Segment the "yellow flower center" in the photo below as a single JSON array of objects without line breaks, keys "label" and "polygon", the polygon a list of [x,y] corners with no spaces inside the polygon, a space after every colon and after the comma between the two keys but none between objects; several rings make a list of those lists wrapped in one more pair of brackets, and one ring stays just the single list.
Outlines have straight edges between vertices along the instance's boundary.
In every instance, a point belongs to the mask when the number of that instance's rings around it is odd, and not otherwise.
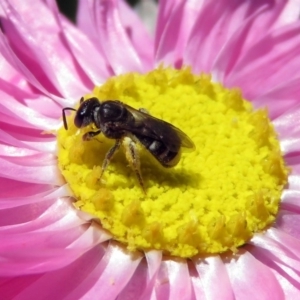
[{"label": "yellow flower center", "polygon": [[98,218],[103,227],[111,233],[114,239],[126,244],[129,250],[144,249],[159,249],[168,254],[183,257],[191,257],[197,254],[211,254],[233,250],[244,244],[257,232],[265,230],[275,220],[283,188],[287,182],[288,170],[282,157],[278,140],[265,109],[254,111],[251,104],[242,98],[241,93],[238,89],[228,89],[217,83],[212,83],[209,74],[193,75],[189,67],[179,70],[161,67],[147,74],[130,73],[111,78],[100,87],[96,87],[92,94],[86,95],[85,99],[96,97],[101,101],[117,99],[136,109],[144,108],[153,116],[168,122],[179,128],[190,137],[197,147],[193,152],[184,152],[177,166],[173,168],[163,168],[144,146],[139,146],[142,176],[145,184],[146,194],[144,194],[134,171],[130,166],[121,148],[114,157],[100,180],[101,166],[107,152],[114,145],[115,140],[106,138],[102,132],[90,141],[83,141],[82,137],[86,132],[98,130],[93,124],[79,130],[74,124],[75,111],[67,118],[68,130],[61,128],[58,132],[58,159],[60,168],[76,199],[76,206]]}]

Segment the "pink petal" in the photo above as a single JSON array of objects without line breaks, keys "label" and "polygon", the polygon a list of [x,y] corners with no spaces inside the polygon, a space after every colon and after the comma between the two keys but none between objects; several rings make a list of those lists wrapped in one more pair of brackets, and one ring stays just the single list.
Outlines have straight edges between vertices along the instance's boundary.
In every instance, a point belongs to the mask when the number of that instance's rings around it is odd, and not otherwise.
[{"label": "pink petal", "polygon": [[[300,291],[300,275],[299,277],[300,271],[300,266],[298,258],[297,260],[287,257],[283,256],[275,251],[270,252],[264,249],[260,249],[259,247],[250,248],[252,254],[260,261],[270,269],[268,270],[273,270],[274,273],[277,272],[283,275]],[[284,289],[284,286],[281,287]]]},{"label": "pink petal", "polygon": [[[58,119],[61,115],[61,106],[56,103],[50,98],[44,95],[36,94],[37,91],[27,82],[23,76],[12,68],[4,58],[4,57],[0,55],[0,62],[2,71],[6,74],[3,78],[3,80],[0,79],[1,88],[2,92],[6,94],[5,98],[9,97],[10,98],[12,97],[18,100],[19,105],[23,105],[34,110],[37,113],[44,115],[44,117],[48,117]],[[4,99],[2,104],[4,105],[8,102],[11,102]],[[16,118],[19,114],[15,114]],[[49,120],[46,121],[49,122]]]},{"label": "pink petal", "polygon": [[51,98],[57,102],[62,106],[69,106],[73,103],[71,101],[57,96],[53,94],[52,95],[51,89],[49,90],[44,86],[45,82],[41,83],[35,76],[32,72],[32,65],[31,67],[27,67],[18,57],[14,52],[10,46],[6,37],[1,31],[0,34],[0,51],[1,53],[10,64],[21,74],[23,78],[24,76],[28,82],[29,83],[38,90],[46,95],[50,96]]},{"label": "pink petal", "polygon": [[291,137],[295,138],[299,137],[300,130],[298,127],[300,126],[294,126],[298,124],[300,115],[300,105],[297,106],[287,111],[286,111],[272,122],[274,126],[276,131],[279,135],[280,136],[280,140],[284,139],[288,140],[287,139]]},{"label": "pink petal", "polygon": [[159,6],[157,20],[155,38],[155,49],[158,49],[163,32],[164,34],[165,27],[168,23],[170,16],[172,16],[172,13],[177,6],[183,1],[179,0],[175,0],[171,1],[165,0],[160,0],[158,4]]},{"label": "pink petal", "polygon": [[[0,96],[3,100],[0,104],[0,113],[9,116],[8,121],[12,124],[18,124],[22,126],[42,129],[45,130],[56,129],[61,122],[60,120],[48,118],[31,109],[21,103],[21,101],[16,100],[12,95],[16,94],[16,87],[14,87],[9,83],[2,81],[0,81]],[[20,90],[17,97],[22,97],[21,99],[27,98],[27,93],[22,93]],[[12,121],[13,119],[17,119],[13,122]],[[4,122],[3,118],[0,119]]]},{"label": "pink petal", "polygon": [[294,22],[298,20],[299,19],[300,9],[300,1],[298,0],[290,0],[288,1],[283,1],[283,4],[284,6],[282,10],[278,16],[276,21],[274,25],[273,24],[274,28],[278,28],[278,27],[286,25]]},{"label": "pink petal", "polygon": [[[21,205],[16,207],[10,208],[5,208],[0,210],[1,221],[0,224],[1,227],[15,225],[25,223],[34,220],[42,215],[52,204],[53,200],[51,199],[52,200],[45,201],[41,201],[37,204],[38,203],[33,203],[25,205]],[[8,243],[1,243],[0,248],[4,247]],[[4,233],[5,235],[5,230]],[[8,242],[10,241],[5,241]]]},{"label": "pink petal", "polygon": [[[292,254],[293,254],[296,259],[300,259],[300,240],[278,229],[275,228],[271,228],[266,232],[265,237],[269,238],[286,248],[286,256],[292,257]],[[300,269],[300,262],[299,264],[299,271]],[[291,254],[288,254],[289,251]]]},{"label": "pink petal", "polygon": [[102,44],[102,48],[111,66],[116,74],[120,74],[132,71],[143,72],[144,68],[133,45],[127,35],[124,27],[121,21],[117,0],[113,0],[109,1],[103,0],[98,1],[94,0],[92,5],[96,15],[96,21],[99,38]]},{"label": "pink petal", "polygon": [[[27,66],[35,73],[35,77],[39,79],[47,89],[56,95],[68,98],[78,98],[88,90],[83,84],[82,75],[72,56],[59,36],[59,29],[52,14],[44,4],[39,0],[35,5],[35,9],[33,9],[31,4],[27,2],[16,2],[19,14],[22,14],[22,19],[19,15],[9,3],[5,0],[3,6],[8,19],[2,23],[6,35],[10,41],[11,46],[22,61]],[[34,61],[29,57],[23,54],[26,48],[26,53],[31,53],[31,57],[35,57]],[[39,14],[39,18],[35,18],[37,10]],[[16,39],[19,41],[15,44]]]},{"label": "pink petal", "polygon": [[162,252],[157,250],[153,250],[145,252],[145,255],[147,260],[149,272],[149,276],[150,278],[154,278],[156,275],[160,267],[162,258]]},{"label": "pink petal", "polygon": [[[297,289],[299,294],[300,286],[299,282],[300,280],[300,266],[299,259],[291,258],[291,256],[288,248],[284,251],[281,250],[282,246],[279,243],[272,241],[272,238],[263,239],[260,235],[258,239],[254,238],[253,242],[255,246],[250,248],[251,253],[259,260],[265,264],[275,274],[277,273],[283,276]],[[285,286],[286,285],[281,285],[286,295],[291,290],[290,288]],[[282,242],[284,243],[284,239]],[[264,244],[267,243],[267,245]]]},{"label": "pink petal", "polygon": [[[69,248],[68,247],[70,244],[79,238],[81,238],[86,228],[78,226],[71,228],[65,229],[59,228],[59,230],[49,230],[48,234],[44,231],[45,232],[23,232],[20,234],[13,234],[1,233],[0,236],[5,242],[0,247],[0,254],[3,257],[9,257],[13,260],[19,257],[19,253],[16,252],[22,252],[22,256],[25,258],[33,251],[43,251],[45,255],[48,250]],[[34,260],[32,258],[32,266]],[[19,250],[15,250],[19,248]]]},{"label": "pink petal", "polygon": [[[211,299],[235,299],[234,295],[225,265],[220,256],[211,256],[203,259],[199,258],[200,259],[194,259],[193,261],[198,272],[204,291],[206,298]],[[215,288],[216,281],[218,284],[218,288]],[[223,280],[219,280],[220,277]]]},{"label": "pink petal", "polygon": [[299,190],[300,188],[300,176],[298,175],[289,175],[288,180],[288,185],[290,189],[294,189]]},{"label": "pink petal", "polygon": [[[15,245],[13,250],[10,250],[6,252],[0,252],[0,276],[18,276],[22,275],[39,273],[44,272],[49,272],[64,267],[77,260],[84,252],[90,250],[88,249],[94,245],[90,242],[84,249],[80,248],[75,248],[65,249],[60,247],[50,248],[40,248],[32,247],[29,249],[24,248],[24,252],[20,251],[21,248]],[[64,231],[57,237],[62,238],[65,233]],[[79,238],[83,237],[86,241],[87,240],[82,234]],[[52,234],[58,234],[58,232],[53,232]],[[42,240],[37,239],[37,243]],[[51,238],[51,232],[48,236]],[[14,250],[19,249],[19,251]]]},{"label": "pink petal", "polygon": [[300,173],[300,156],[297,152],[290,155],[285,155],[284,157],[286,165],[290,167],[291,168],[290,173],[290,174],[299,175]]},{"label": "pink petal", "polygon": [[[105,252],[102,258],[86,276],[85,280],[78,284],[71,293],[69,293],[65,299],[96,299],[100,295],[103,300],[115,299],[128,283],[139,265],[142,258],[140,254],[127,253],[120,247],[113,243],[110,243]],[[94,258],[98,258],[100,254],[94,254]]]},{"label": "pink petal", "polygon": [[28,148],[22,148],[6,145],[0,144],[0,156],[4,156],[19,157],[23,157],[36,154],[38,153],[37,151],[26,149]]},{"label": "pink petal", "polygon": [[194,263],[189,260],[186,262],[188,263],[190,276],[192,287],[193,293],[191,297],[191,300],[199,300],[208,299],[205,294],[205,290],[206,288],[204,287],[200,277],[197,270],[196,269]]},{"label": "pink petal", "polygon": [[[107,63],[106,59],[103,54],[87,36],[80,31],[75,27],[60,14],[58,10],[57,5],[55,0],[47,0],[49,6],[52,10],[57,21],[57,23],[60,28],[62,36],[67,44],[69,49],[73,56],[79,63],[84,72],[90,79],[93,83],[93,85],[99,85],[105,81],[109,77],[113,75]],[[91,20],[85,14],[85,19]],[[90,86],[91,82],[86,84],[86,86]],[[80,1],[81,4],[84,1]],[[94,87],[92,85],[91,89]],[[87,0],[85,3],[87,4]]]},{"label": "pink petal", "polygon": [[282,272],[278,272],[270,267],[270,269],[273,273],[280,285],[283,289],[285,298],[283,299],[297,299],[297,298],[299,295],[299,289],[295,286],[293,281],[290,277],[286,277]]},{"label": "pink petal", "polygon": [[21,157],[2,157],[8,162],[22,166],[26,166],[30,167],[30,166],[34,167],[45,166],[51,166],[56,164],[57,163],[57,159],[51,154],[47,153],[37,153],[35,154],[28,155]]},{"label": "pink petal", "polygon": [[188,270],[187,263],[184,259],[179,259],[179,258],[175,260],[171,259],[167,259],[163,260],[160,268],[156,278],[157,281],[156,288],[157,299],[176,299],[176,298],[184,300],[185,299],[190,300],[192,293],[192,288]]},{"label": "pink petal", "polygon": [[[35,275],[34,277],[26,277],[28,280],[28,286],[22,285],[22,288],[18,288],[16,293],[14,299],[56,299],[58,294],[63,299],[65,299],[76,290],[77,287],[82,285],[87,279],[91,277],[91,273],[94,272],[105,252],[105,247],[101,245],[97,245],[89,251],[85,253],[73,262],[62,268],[48,273]],[[89,286],[86,286],[86,288],[79,291],[75,292],[75,297],[70,299],[83,299],[82,296],[89,290]],[[8,293],[11,286],[8,281],[7,287],[5,283],[1,288]],[[94,281],[90,280],[91,285],[96,279],[94,277]],[[30,278],[34,278],[36,280],[30,280]]]},{"label": "pink petal", "polygon": [[95,24],[96,24],[95,19],[95,15],[93,9],[93,0],[90,0],[86,1],[78,1],[78,5],[76,19],[77,25],[80,30],[85,34],[94,45],[101,54],[104,55],[104,53],[102,50],[101,42],[99,38]]},{"label": "pink petal", "polygon": [[269,254],[267,255],[274,260],[275,256],[279,262],[283,263],[287,262],[287,264],[292,268],[296,268],[300,270],[300,263],[294,264],[289,264],[288,262],[298,260],[300,255],[299,246],[300,241],[297,239],[279,230],[274,228],[270,228],[265,234],[257,234],[249,241],[249,245],[256,246],[251,248],[250,252],[254,253],[256,250],[261,252],[264,251]]},{"label": "pink petal", "polygon": [[[66,266],[79,258],[83,254],[88,251],[96,245],[112,238],[102,230],[98,230],[99,225],[92,223],[79,226],[83,221],[72,219],[72,215],[76,217],[76,213],[71,213],[68,217],[69,221],[66,223],[66,217],[62,215],[62,222],[57,222],[44,228],[41,228],[37,231],[31,231],[18,233],[1,233],[1,239],[6,242],[0,246],[0,272],[1,276],[12,276],[52,271]],[[75,210],[69,204],[69,210]],[[62,205],[61,207],[66,213],[67,211]],[[69,226],[76,223],[76,226]],[[53,209],[50,205],[49,210]]]},{"label": "pink petal", "polygon": [[64,182],[56,165],[46,166],[40,166],[36,167],[32,166],[24,166],[12,163],[0,157],[0,163],[1,167],[0,172],[0,176],[10,179],[17,180],[30,183],[49,184],[56,185],[60,185]]},{"label": "pink petal", "polygon": [[20,276],[4,278],[6,277],[0,277],[0,284],[1,296],[5,299],[16,299],[15,297],[25,289],[29,286],[31,285],[41,277],[44,275],[42,274],[38,274],[36,275]]},{"label": "pink petal", "polygon": [[267,92],[263,94],[258,96],[257,98],[251,99],[253,104],[254,104],[255,108],[260,108],[267,107],[268,109],[269,117],[273,120],[277,118],[282,114],[287,111],[294,108],[298,104],[299,100],[297,96],[300,92],[300,78],[295,78],[295,79],[284,83],[279,86],[276,86]]},{"label": "pink petal", "polygon": [[274,124],[275,129],[279,136],[281,148],[284,154],[288,154],[297,153],[299,149],[299,135],[300,131],[298,126],[300,113],[300,106],[297,105],[284,113],[273,121],[273,126]]},{"label": "pink petal", "polygon": [[[37,192],[37,193],[33,195],[27,194],[24,196],[21,191],[18,196],[4,197],[0,198],[1,200],[0,205],[0,209],[4,209],[17,207],[27,205],[27,204],[38,203],[41,201],[47,201],[47,200],[60,198],[70,196],[69,194],[71,193],[67,185],[64,185],[60,187],[59,188],[55,187],[50,188],[41,192]],[[54,216],[50,215],[49,220]],[[26,224],[26,226],[31,226],[31,224]],[[70,205],[71,204],[67,201],[64,202],[69,204]]]},{"label": "pink petal", "polygon": [[[220,0],[216,6],[215,1],[206,1],[204,7],[199,13],[188,42],[185,53],[185,58],[184,63],[188,65],[192,65],[195,72],[210,72],[212,68],[217,70],[218,74],[225,72],[227,73],[233,62],[242,51],[241,48],[247,49],[256,40],[261,36],[256,32],[263,32],[267,33],[271,28],[272,24],[280,14],[286,1],[250,1]],[[224,76],[220,74],[220,79]]]},{"label": "pink petal", "polygon": [[[46,139],[46,138],[35,141],[35,140],[29,142],[25,140],[21,141],[24,137],[23,135],[19,134],[15,134],[14,132],[10,133],[7,133],[7,124],[5,125],[6,129],[5,131],[0,129],[0,142],[2,141],[3,143],[22,148],[28,148],[28,149],[40,151],[45,152],[55,153],[56,147],[56,142],[53,138],[51,139]],[[27,138],[28,140],[28,135]]]},{"label": "pink petal", "polygon": [[246,52],[246,49],[251,48],[250,46],[252,41],[249,34],[252,30],[253,23],[254,23],[260,13],[262,9],[261,8],[244,21],[241,25],[231,36],[221,49],[221,50],[217,55],[215,59],[212,63],[212,72],[216,81],[225,82],[226,77],[231,71],[239,60],[241,55]]},{"label": "pink petal", "polygon": [[[300,38],[299,34],[300,30],[300,24],[293,24],[272,32],[265,36],[248,50],[244,49],[238,57],[238,63],[236,58],[235,60],[235,64],[226,70],[226,76],[224,80],[225,84],[229,87],[234,87],[238,86],[242,89],[244,96],[248,99],[253,99],[257,98],[268,91],[272,90],[277,86],[296,78],[300,65],[300,60],[297,55],[300,44]],[[260,88],[253,89],[253,86]],[[281,72],[277,72],[279,68]]]},{"label": "pink petal", "polygon": [[294,190],[290,188],[288,190],[284,190],[283,194],[282,195],[281,206],[283,210],[288,210],[292,212],[300,212],[300,193],[299,189],[295,190]]},{"label": "pink petal", "polygon": [[47,95],[49,92],[35,77],[29,69],[21,62],[17,56],[13,51],[10,46],[4,34],[0,32],[0,51],[1,53],[10,64],[21,74],[23,78],[24,76],[28,82],[38,89],[43,92]]},{"label": "pink petal", "polygon": [[287,155],[293,153],[297,153],[297,152],[299,148],[298,145],[299,147],[300,138],[294,138],[290,137],[292,138],[285,138],[280,141],[281,151],[282,149],[283,154]]},{"label": "pink petal", "polygon": [[1,198],[8,197],[17,197],[21,194],[29,196],[44,192],[49,190],[54,187],[53,186],[34,183],[35,184],[29,184],[26,182],[21,181],[13,180],[6,178],[0,177],[0,185],[1,187],[0,192],[0,196]]},{"label": "pink petal", "polygon": [[16,89],[20,88],[27,91],[25,92],[32,92],[32,88],[28,83],[24,77],[11,66],[1,53],[0,55],[0,59],[1,69],[0,78],[13,84]]},{"label": "pink petal", "polygon": [[122,24],[126,31],[128,36],[138,55],[140,59],[143,66],[144,71],[149,71],[154,68],[154,43],[153,39],[149,34],[146,29],[144,25],[139,18],[132,9],[128,5],[124,0],[120,0],[119,3],[120,16]]},{"label": "pink petal", "polygon": [[140,300],[146,300],[150,299],[154,300],[156,297],[155,291],[156,279],[157,274],[161,265],[162,257],[162,252],[157,250],[153,250],[149,251],[146,251],[145,254],[148,266],[148,274],[149,280],[146,287],[141,295]]},{"label": "pink petal", "polygon": [[[31,95],[26,98],[26,105],[30,108],[38,112],[43,115],[53,119],[58,119],[61,117],[61,113],[62,105],[59,105],[60,101],[59,99],[58,103],[54,101],[50,98],[46,96],[42,95],[31,94]],[[67,103],[70,106],[74,106],[75,102],[71,101]]]},{"label": "pink petal", "polygon": [[298,239],[300,239],[299,227],[300,225],[300,219],[299,210],[296,214],[296,212],[293,212],[285,211],[282,207],[276,219],[276,222],[275,227],[284,232]]},{"label": "pink petal", "polygon": [[[51,123],[47,126],[46,122],[45,122],[43,117],[34,110],[22,105],[14,99],[9,96],[7,96],[0,91],[1,96],[5,96],[6,100],[10,100],[8,107],[3,106],[5,105],[0,104],[0,108],[1,112],[0,113],[1,127],[6,130],[8,128],[12,129],[13,128],[24,128],[24,132],[21,132],[23,136],[28,134],[29,138],[31,135],[36,137],[42,133],[44,127],[45,131],[57,129],[61,125],[61,121],[54,119],[50,119],[46,117],[44,118]],[[15,113],[19,112],[24,113],[24,119],[21,118],[22,114],[18,115],[14,114],[13,107],[14,106],[10,105],[15,103],[13,102],[17,103],[15,107]],[[31,121],[30,117],[31,113],[33,118]],[[34,123],[35,119],[37,122],[37,124]],[[40,130],[39,126],[43,126]],[[22,107],[24,109],[22,112]]]},{"label": "pink petal", "polygon": [[131,279],[126,286],[120,293],[117,298],[117,299],[121,300],[141,299],[141,296],[143,293],[148,284],[148,280],[147,276],[148,270],[147,264],[145,259],[143,259],[137,268]]},{"label": "pink petal", "polygon": [[168,23],[164,26],[164,30],[157,45],[155,58],[157,64],[162,62],[168,65],[172,65],[177,67],[181,67],[182,63],[183,53],[191,30],[197,16],[201,8],[203,1],[195,0],[190,1],[182,1],[173,9],[172,13],[168,19]]},{"label": "pink petal", "polygon": [[232,288],[234,292],[235,299],[255,299],[259,295],[259,299],[269,299],[270,295],[272,295],[272,299],[284,299],[284,296],[282,288],[279,284],[271,270],[254,257],[248,252],[244,252],[239,256],[231,258],[229,262],[226,265],[227,270],[231,283]]}]

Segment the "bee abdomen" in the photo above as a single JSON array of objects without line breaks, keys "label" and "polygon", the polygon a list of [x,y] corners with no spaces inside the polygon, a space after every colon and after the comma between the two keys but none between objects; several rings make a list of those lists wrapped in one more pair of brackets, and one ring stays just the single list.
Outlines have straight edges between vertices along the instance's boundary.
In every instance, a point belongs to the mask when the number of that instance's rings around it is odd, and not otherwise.
[{"label": "bee abdomen", "polygon": [[139,137],[140,142],[144,145],[147,150],[165,167],[172,167],[176,165],[180,159],[181,154],[179,148],[178,151],[171,151],[161,142],[157,140],[151,139],[152,138]]}]

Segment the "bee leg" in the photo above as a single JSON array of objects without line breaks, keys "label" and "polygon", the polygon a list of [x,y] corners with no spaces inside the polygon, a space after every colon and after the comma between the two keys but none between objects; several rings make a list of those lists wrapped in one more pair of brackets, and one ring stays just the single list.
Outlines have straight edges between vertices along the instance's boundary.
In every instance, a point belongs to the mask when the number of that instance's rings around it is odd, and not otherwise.
[{"label": "bee leg", "polygon": [[86,133],[82,136],[82,140],[85,141],[90,141],[92,138],[101,133],[100,129],[99,131],[94,131],[96,132],[91,131]]},{"label": "bee leg", "polygon": [[145,187],[144,184],[142,176],[140,170],[140,160],[138,150],[136,144],[131,138],[127,137],[123,138],[123,145],[125,149],[125,153],[126,157],[129,162],[131,166],[135,172],[140,185],[142,188],[145,195],[146,195]]},{"label": "bee leg", "polygon": [[113,147],[107,152],[104,160],[102,166],[101,174],[100,175],[100,179],[101,179],[103,174],[110,162],[112,158],[116,151],[120,148],[121,144],[121,141],[122,140],[118,139]]}]

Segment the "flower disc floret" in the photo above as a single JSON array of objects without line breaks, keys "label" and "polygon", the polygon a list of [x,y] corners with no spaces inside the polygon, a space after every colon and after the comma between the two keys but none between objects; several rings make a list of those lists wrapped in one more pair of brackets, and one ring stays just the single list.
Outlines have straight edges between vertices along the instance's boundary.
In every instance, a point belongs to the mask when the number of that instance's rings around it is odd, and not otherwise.
[{"label": "flower disc floret", "polygon": [[122,151],[117,153],[100,181],[101,167],[105,155],[115,141],[107,138],[102,133],[90,141],[82,141],[83,134],[91,130],[97,130],[92,125],[87,128],[78,129],[73,125],[74,113],[68,117],[69,131],[62,128],[58,131],[59,155],[60,168],[76,199],[75,206],[91,214],[113,235],[113,238],[127,245],[128,250],[144,249],[159,249],[168,254],[183,257],[191,257],[197,254],[213,254],[235,249],[244,244],[257,232],[263,231],[275,220],[282,191],[287,181],[288,169],[284,163],[276,134],[265,109],[255,111],[250,102],[243,99],[239,89],[228,89],[219,84],[212,82],[210,76],[205,74],[194,75],[188,67],[179,70],[161,67],[146,74],[130,73],[111,78],[84,98],[96,97],[101,100],[117,99],[135,108],[145,108],[152,115],[178,127],[192,139],[196,146],[196,151],[184,153],[177,167],[167,169],[161,166],[146,149],[139,145],[141,168],[147,194],[144,194]]}]

